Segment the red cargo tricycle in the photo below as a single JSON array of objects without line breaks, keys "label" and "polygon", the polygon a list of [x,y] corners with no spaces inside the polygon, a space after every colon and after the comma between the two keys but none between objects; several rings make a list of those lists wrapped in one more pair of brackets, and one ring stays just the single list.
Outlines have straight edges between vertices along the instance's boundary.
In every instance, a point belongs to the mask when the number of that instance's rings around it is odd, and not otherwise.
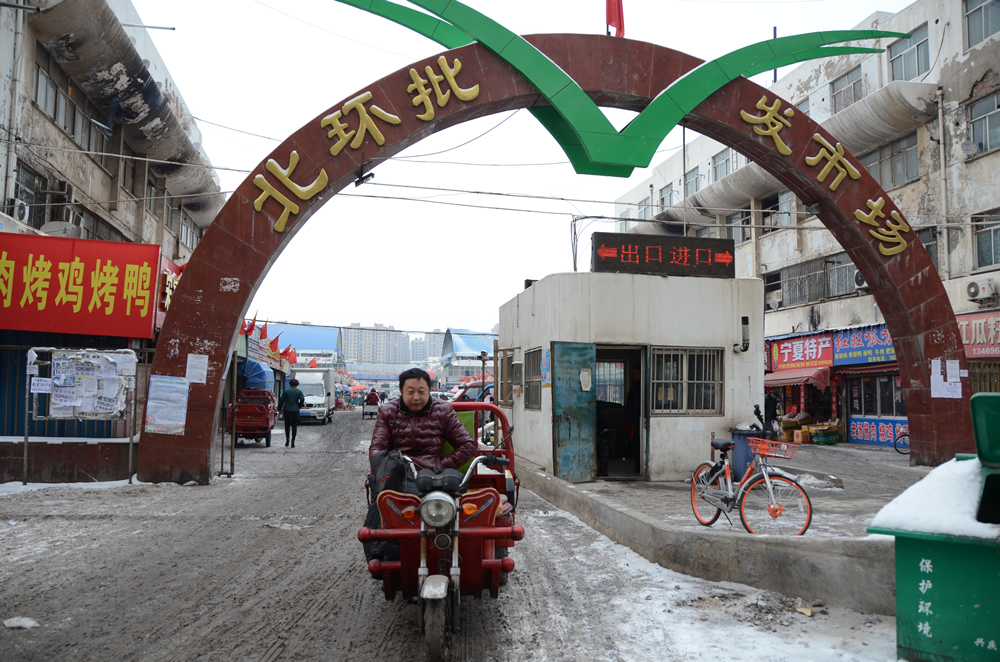
[{"label": "red cargo tricycle", "polygon": [[[433,659],[446,658],[450,633],[458,631],[460,596],[481,597],[484,592],[495,598],[515,564],[508,554],[515,542],[524,538],[524,528],[514,523],[519,486],[515,471],[515,459],[510,427],[504,413],[490,403],[465,402],[453,404],[455,411],[493,412],[503,434],[495,446],[481,445],[465,471],[446,469],[435,473],[425,469],[419,470],[404,456],[420,496],[389,490],[381,491],[376,498],[383,528],[360,528],[358,535],[360,542],[395,541],[399,544],[399,560],[370,560],[368,569],[373,578],[381,579],[385,598],[391,601],[401,592],[404,600],[415,601],[419,610],[419,620]],[[366,483],[369,505],[371,501],[371,486]]]},{"label": "red cargo tricycle", "polygon": [[274,396],[270,391],[257,389],[244,389],[238,396],[235,403],[229,405],[229,425],[238,445],[242,445],[241,439],[247,439],[257,442],[264,440],[267,447],[271,445],[272,430],[275,424],[277,412]]}]

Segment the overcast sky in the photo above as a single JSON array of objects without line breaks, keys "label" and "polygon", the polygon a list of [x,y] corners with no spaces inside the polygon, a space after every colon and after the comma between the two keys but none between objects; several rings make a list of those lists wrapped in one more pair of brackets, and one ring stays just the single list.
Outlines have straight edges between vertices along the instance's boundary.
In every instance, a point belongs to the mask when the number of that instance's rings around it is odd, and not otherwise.
[{"label": "overcast sky", "polygon": [[[613,200],[646,179],[649,170],[636,170],[630,179],[576,175],[555,143],[526,110],[473,120],[425,139],[374,170],[375,180],[359,188],[349,187],[314,214],[276,262],[257,292],[247,314],[262,319],[337,325],[380,323],[415,332],[450,327],[489,331],[498,320],[498,308],[522,290],[524,279],[573,270],[570,231],[571,216],[614,216]],[[331,0],[132,0],[146,25],[176,27],[175,31],[149,30],[152,38],[201,129],[205,148],[215,166],[250,171],[280,143],[216,127],[208,122],[282,140],[321,113],[388,74],[443,50],[441,46],[393,23]],[[779,36],[822,30],[850,29],[877,10],[895,13],[911,3],[907,0],[788,0],[782,1],[624,0],[625,37],[671,47],[706,60],[771,37],[775,25]],[[465,1],[516,33],[605,33],[605,0]],[[579,241],[578,270],[589,270],[590,232],[614,230],[611,221],[587,225]],[[222,191],[233,191],[247,174],[221,169]],[[667,158],[680,143],[679,129],[667,137],[653,165]],[[440,189],[562,198],[557,200],[447,192]],[[628,112],[608,112],[618,129],[629,121]],[[769,72],[753,79],[764,86],[772,79]]]}]

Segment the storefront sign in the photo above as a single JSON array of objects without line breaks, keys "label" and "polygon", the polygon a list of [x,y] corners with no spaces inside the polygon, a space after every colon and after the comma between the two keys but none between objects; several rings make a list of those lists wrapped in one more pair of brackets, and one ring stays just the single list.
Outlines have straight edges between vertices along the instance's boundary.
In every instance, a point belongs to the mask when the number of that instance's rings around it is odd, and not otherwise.
[{"label": "storefront sign", "polygon": [[592,272],[603,272],[729,278],[735,278],[734,244],[732,240],[688,237],[618,233],[595,233],[592,238]]},{"label": "storefront sign", "polygon": [[885,324],[838,331],[834,333],[834,365],[847,365],[892,362],[897,361],[889,332]]},{"label": "storefront sign", "polygon": [[848,433],[848,440],[852,443],[860,443],[872,445],[892,446],[895,438],[900,434],[908,432],[908,420],[891,420],[876,418],[851,418],[849,420]]},{"label": "storefront sign", "polygon": [[0,247],[0,311],[7,329],[138,338],[152,338],[158,303],[158,272],[160,264],[160,247],[155,245],[8,234]]},{"label": "storefront sign", "polygon": [[992,358],[1000,358],[1000,312],[996,311],[977,313],[956,316],[960,333],[967,357],[971,359]]},{"label": "storefront sign", "polygon": [[772,370],[794,369],[829,366],[833,366],[833,343],[831,334],[823,334],[770,341],[771,354],[770,358]]}]

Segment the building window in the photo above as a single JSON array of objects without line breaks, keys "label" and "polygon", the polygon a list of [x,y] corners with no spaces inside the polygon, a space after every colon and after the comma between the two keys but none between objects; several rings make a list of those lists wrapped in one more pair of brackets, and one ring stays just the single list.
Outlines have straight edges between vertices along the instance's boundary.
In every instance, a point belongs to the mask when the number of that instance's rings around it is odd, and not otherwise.
[{"label": "building window", "polygon": [[1000,209],[988,213],[973,217],[972,222],[975,229],[977,256],[977,269],[1000,263]]},{"label": "building window", "polygon": [[625,405],[625,364],[621,362],[611,362],[599,361],[596,365],[594,384],[597,395],[597,400]]},{"label": "building window", "polygon": [[713,157],[713,171],[714,181],[718,181],[729,175],[735,169],[735,154],[731,149],[727,148]]},{"label": "building window", "polygon": [[[40,229],[45,222],[45,196],[39,192],[45,189],[45,180],[37,173],[19,160],[17,164],[17,169],[15,183],[15,199],[28,205],[28,218],[23,222],[33,228]],[[17,210],[11,209],[11,216],[15,216]]]},{"label": "building window", "polygon": [[[977,153],[982,153],[1000,147],[1000,92],[973,104],[970,109],[970,117],[972,124],[972,139],[977,147]],[[1000,11],[998,11],[998,19],[1000,19]]]},{"label": "building window", "polygon": [[532,350],[526,351],[524,355],[524,374],[525,388],[524,403],[525,409],[536,410],[541,410],[541,358],[542,350],[539,348]]},{"label": "building window", "polygon": [[175,230],[174,219],[180,209],[177,199],[170,197],[165,198],[164,220],[163,218],[165,227],[171,230]]},{"label": "building window", "polygon": [[135,197],[142,198],[142,184],[138,181],[136,176],[137,170],[136,153],[127,144],[123,144],[121,164],[121,187]]},{"label": "building window", "polygon": [[193,251],[196,247],[200,238],[200,231],[191,219],[186,214],[182,212],[181,219],[181,227],[180,240],[182,244]]},{"label": "building window", "polygon": [[87,210],[83,209],[76,209],[76,214],[79,219],[79,223],[82,233],[81,238],[108,241],[128,242],[125,235],[103,219],[96,216]]},{"label": "building window", "polygon": [[630,225],[629,219],[631,210],[627,209],[621,213],[619,218],[621,219],[617,224],[619,232],[626,232]]},{"label": "building window", "polygon": [[808,117],[810,113],[810,100],[807,96],[807,98],[795,106],[799,112]]},{"label": "building window", "polygon": [[936,269],[938,266],[938,247],[936,234],[936,228],[931,227],[917,230],[917,235],[929,255],[932,262]]},{"label": "building window", "polygon": [[723,351],[715,349],[688,349],[652,348],[652,412],[656,414],[677,415],[721,415],[723,411]]},{"label": "building window", "polygon": [[764,227],[761,233],[767,233],[783,227],[794,225],[795,200],[794,195],[787,189],[774,196],[763,199],[761,203],[763,208],[762,214]]},{"label": "building window", "polygon": [[650,198],[647,197],[641,200],[638,207],[638,211],[637,216],[638,220],[650,220]]},{"label": "building window", "polygon": [[845,74],[846,75],[832,82],[833,112],[835,114],[855,103],[863,98],[865,94],[863,79],[860,66]]},{"label": "building window", "polygon": [[[820,301],[827,298],[836,297],[854,293],[856,289],[854,283],[854,264],[845,252],[817,259],[789,266],[780,270],[781,306],[789,306]],[[773,281],[769,281],[773,289],[777,289]]]},{"label": "building window", "polygon": [[668,184],[668,185],[660,189],[659,196],[659,203],[661,207],[661,211],[666,208],[674,204],[674,193],[672,184]]},{"label": "building window", "polygon": [[966,24],[968,39],[968,46],[971,47],[1000,31],[1000,0],[966,0]]},{"label": "building window", "polygon": [[733,240],[737,245],[752,238],[751,223],[751,213],[748,208],[726,216],[726,238]]},{"label": "building window", "polygon": [[903,417],[907,415],[900,376],[884,375],[849,379],[850,413],[852,417]]},{"label": "building window", "polygon": [[919,178],[919,170],[916,132],[914,132],[857,158],[860,162],[883,188],[889,189]]},{"label": "building window", "polygon": [[40,44],[36,42],[35,65],[35,86],[33,99],[40,109],[50,117],[60,126],[80,145],[91,152],[90,156],[106,169],[109,163],[109,146],[108,137],[96,123],[109,128],[110,123],[98,109],[86,98]]},{"label": "building window", "polygon": [[[497,363],[499,374],[495,395],[497,405],[513,405],[513,391],[512,368],[514,360],[514,349],[497,349]],[[420,360],[426,357],[426,342],[413,341],[413,360]]]},{"label": "building window", "polygon": [[699,191],[699,168],[696,167],[685,174],[684,189],[684,194],[685,198],[689,197]]},{"label": "building window", "polygon": [[156,206],[159,200],[158,192],[162,189],[158,188],[154,177],[149,176],[146,188],[146,207],[149,212],[155,215],[156,211]]},{"label": "building window", "polygon": [[711,227],[700,227],[696,229],[696,236],[702,238],[715,238],[715,228]]},{"label": "building window", "polygon": [[928,29],[926,24],[911,33],[911,37],[899,41],[889,47],[890,62],[892,81],[906,81],[911,80],[927,72],[929,67]]}]

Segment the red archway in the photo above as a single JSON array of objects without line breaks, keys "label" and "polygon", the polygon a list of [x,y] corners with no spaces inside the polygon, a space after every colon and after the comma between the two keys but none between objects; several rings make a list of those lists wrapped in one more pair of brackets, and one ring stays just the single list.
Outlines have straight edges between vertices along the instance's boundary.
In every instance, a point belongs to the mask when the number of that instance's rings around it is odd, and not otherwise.
[{"label": "red archway", "polygon": [[[400,69],[321,114],[283,142],[239,187],[210,226],[188,264],[160,337],[152,371],[154,375],[184,375],[189,352],[210,356],[207,383],[191,385],[184,435],[142,433],[139,459],[140,480],[208,483],[225,367],[239,324],[268,269],[297,231],[322,204],[369,169],[366,160],[388,158],[433,133],[468,120],[503,111],[548,105],[538,92],[510,66],[482,46],[473,43]],[[930,360],[956,360],[968,367],[950,302],[928,254],[880,186],[855,162],[844,167],[838,142],[806,116],[798,115],[768,133],[768,123],[747,121],[767,114],[760,101],[773,108],[776,97],[743,77],[721,88],[684,119],[684,124],[752,158],[809,205],[819,205],[819,217],[848,253],[869,284],[892,336],[907,401],[914,462],[934,465],[973,447],[968,400],[969,379],[964,377],[962,399],[931,398]],[[592,35],[535,35],[526,39],[565,70],[598,105],[641,111],[663,89],[702,61],[653,44]]]}]

